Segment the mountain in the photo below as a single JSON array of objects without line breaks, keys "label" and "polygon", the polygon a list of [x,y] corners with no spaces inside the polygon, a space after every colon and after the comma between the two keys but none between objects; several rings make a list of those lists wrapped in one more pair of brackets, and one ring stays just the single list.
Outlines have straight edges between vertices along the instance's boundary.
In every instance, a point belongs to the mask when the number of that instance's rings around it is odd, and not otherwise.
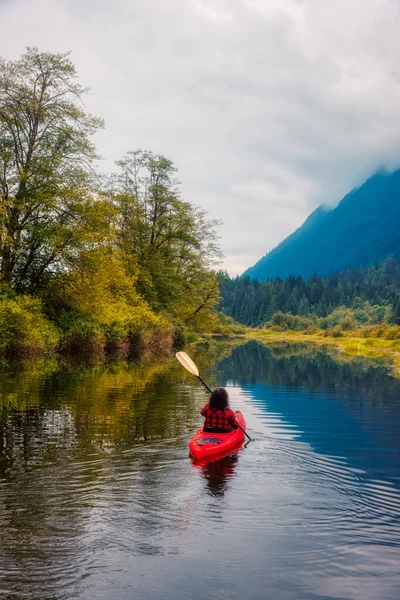
[{"label": "mountain", "polygon": [[322,205],[316,209],[298,229],[243,274],[261,281],[277,277],[286,278],[291,275],[300,275],[305,278],[315,273],[325,276],[351,268],[372,266],[392,255],[400,259],[400,169],[392,174],[378,173],[366,181],[362,186],[346,195],[333,210]]}]

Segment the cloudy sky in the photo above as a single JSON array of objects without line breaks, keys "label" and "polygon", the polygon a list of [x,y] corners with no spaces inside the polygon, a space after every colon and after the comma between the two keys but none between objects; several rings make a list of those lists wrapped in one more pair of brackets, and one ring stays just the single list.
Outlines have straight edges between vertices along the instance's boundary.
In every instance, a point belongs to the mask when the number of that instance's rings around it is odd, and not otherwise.
[{"label": "cloudy sky", "polygon": [[392,169],[400,165],[400,0],[113,0],[0,0],[0,56],[15,60],[27,46],[38,46],[40,50],[55,52],[70,51],[83,83],[92,89],[85,103],[91,112],[105,119],[106,129],[97,136],[96,144],[104,158],[102,168],[107,171],[126,151],[140,147],[166,155],[178,166],[184,198],[205,208],[211,217],[224,221],[219,231],[229,273],[241,273],[302,223],[311,210],[323,202],[333,204],[380,167]]}]

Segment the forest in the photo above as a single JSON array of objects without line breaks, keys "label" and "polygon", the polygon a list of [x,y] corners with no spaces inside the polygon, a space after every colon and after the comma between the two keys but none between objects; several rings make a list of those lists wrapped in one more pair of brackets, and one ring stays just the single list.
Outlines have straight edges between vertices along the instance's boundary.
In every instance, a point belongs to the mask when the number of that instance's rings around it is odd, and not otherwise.
[{"label": "forest", "polygon": [[92,136],[105,125],[102,120],[85,112],[84,99],[88,92],[79,82],[76,70],[67,54],[43,53],[31,47],[17,61],[0,61],[0,355],[24,355],[52,350],[97,351],[111,349],[159,351],[171,347],[172,343],[183,343],[189,332],[217,329],[219,324],[214,308],[219,299],[217,268],[221,259],[216,230],[218,223],[208,219],[206,213],[181,197],[176,167],[167,157],[135,148],[118,160],[112,173],[104,174],[99,169],[99,158]]},{"label": "forest", "polygon": [[259,327],[268,324],[279,325],[287,329],[308,329],[308,324],[321,327],[337,325],[340,320],[354,320],[363,323],[374,324],[385,322],[400,325],[400,265],[392,257],[375,267],[355,269],[332,275],[326,278],[314,274],[307,279],[297,276],[291,276],[286,279],[278,278],[260,282],[256,279],[252,280],[247,276],[232,279],[225,273],[220,278],[220,287],[222,300],[219,306],[222,311],[240,323],[253,327]]}]

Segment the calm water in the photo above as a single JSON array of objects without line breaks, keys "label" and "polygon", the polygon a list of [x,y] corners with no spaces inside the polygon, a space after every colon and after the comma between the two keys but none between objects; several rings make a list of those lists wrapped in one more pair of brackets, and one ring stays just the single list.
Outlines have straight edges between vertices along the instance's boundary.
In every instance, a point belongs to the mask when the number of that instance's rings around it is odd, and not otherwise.
[{"label": "calm water", "polygon": [[244,411],[253,441],[234,456],[199,469],[187,456],[187,442],[202,420],[198,413],[207,398],[201,386],[175,360],[144,365],[116,363],[73,366],[65,363],[41,363],[25,367],[3,368],[0,372],[0,597],[50,599],[183,599],[361,599],[399,599],[400,578],[400,383],[380,365],[364,362],[341,364],[325,353],[313,351],[290,356],[286,346],[272,350],[253,342],[232,351],[204,349],[196,357],[208,384],[228,386],[233,408]]}]

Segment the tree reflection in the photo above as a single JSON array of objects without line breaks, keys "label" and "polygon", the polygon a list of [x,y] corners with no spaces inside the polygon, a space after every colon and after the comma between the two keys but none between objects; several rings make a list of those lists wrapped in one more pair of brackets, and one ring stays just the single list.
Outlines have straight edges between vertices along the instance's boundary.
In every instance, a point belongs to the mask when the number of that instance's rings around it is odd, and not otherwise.
[{"label": "tree reflection", "polygon": [[[269,385],[295,387],[305,386],[311,391],[328,390],[337,394],[344,398],[353,398],[356,391],[376,403],[400,396],[400,380],[392,376],[385,365],[376,360],[364,358],[350,358],[311,344],[294,344],[282,343],[275,345],[267,345],[254,341],[250,342],[234,349],[229,357],[224,358],[218,365],[220,383],[225,386],[228,381],[245,388],[248,384],[263,383]],[[379,387],[379,396],[375,393]]]},{"label": "tree reflection", "polygon": [[71,450],[77,450],[83,455],[95,452],[103,453],[115,449],[129,448],[136,444],[143,444],[153,439],[176,438],[198,421],[197,409],[193,402],[193,388],[185,386],[176,374],[178,367],[170,360],[147,363],[111,362],[90,364],[81,362],[79,366],[63,361],[48,364],[4,366],[0,375],[0,476],[6,477],[15,469],[26,469],[47,461],[61,459]]}]

